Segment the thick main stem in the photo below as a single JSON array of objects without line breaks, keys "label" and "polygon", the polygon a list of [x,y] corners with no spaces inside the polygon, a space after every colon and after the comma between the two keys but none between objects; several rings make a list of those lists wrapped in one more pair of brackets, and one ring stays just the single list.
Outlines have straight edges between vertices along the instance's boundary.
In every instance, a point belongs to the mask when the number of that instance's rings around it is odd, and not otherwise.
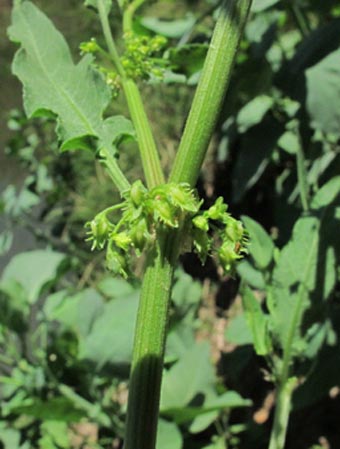
[{"label": "thick main stem", "polygon": [[174,268],[179,246],[179,234],[164,233],[160,235],[154,253],[149,254],[146,271],[144,276],[139,308],[137,318],[132,365],[130,376],[128,408],[125,436],[124,449],[154,449],[156,442],[157,428],[161,383],[168,314]]},{"label": "thick main stem", "polygon": [[296,385],[296,378],[287,379],[287,380],[279,386],[277,397],[276,407],[275,411],[273,427],[270,440],[269,449],[284,449],[289,418],[291,407],[291,400],[293,391]]},{"label": "thick main stem", "polygon": [[191,108],[170,177],[170,181],[177,182],[187,182],[193,186],[196,182],[211,138],[213,133],[224,98],[230,80],[236,54],[251,5],[252,0],[225,0],[221,7],[221,11],[213,35],[201,76]]}]

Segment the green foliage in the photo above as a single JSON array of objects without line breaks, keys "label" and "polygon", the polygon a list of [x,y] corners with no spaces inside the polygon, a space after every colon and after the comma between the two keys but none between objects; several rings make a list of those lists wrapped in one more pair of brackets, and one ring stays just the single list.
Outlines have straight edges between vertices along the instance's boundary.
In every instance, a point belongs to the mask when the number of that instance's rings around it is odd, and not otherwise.
[{"label": "green foliage", "polygon": [[[254,396],[256,410],[259,396],[266,393],[248,380],[260,374],[249,354],[252,345],[277,393],[276,414],[284,431],[287,425],[293,383],[300,380],[292,399],[293,409],[313,406],[317,415],[317,400],[327,401],[330,390],[338,385],[339,371],[339,181],[339,8],[335,1],[281,2],[274,0],[254,0],[245,38],[240,47],[231,84],[211,150],[214,155],[201,174],[207,199],[203,206],[195,190],[183,183],[168,183],[146,189],[140,180],[130,185],[117,167],[118,147],[137,138],[130,120],[107,109],[112,99],[119,105],[119,90],[124,89],[124,79],[98,37],[84,43],[80,48],[85,55],[75,64],[65,40],[48,19],[30,1],[16,2],[9,37],[21,45],[12,68],[24,85],[26,113],[33,117],[45,117],[30,126],[20,114],[12,113],[8,126],[19,134],[8,150],[29,172],[23,187],[8,186],[1,194],[0,211],[7,224],[0,236],[0,255],[8,253],[12,245],[14,224],[25,224],[37,238],[55,249],[32,251],[13,257],[0,278],[0,400],[0,444],[6,449],[71,448],[71,434],[79,423],[96,427],[95,447],[106,449],[123,438],[126,409],[127,372],[130,366],[140,284],[103,275],[100,255],[90,255],[83,244],[83,222],[89,220],[90,238],[95,248],[107,250],[110,269],[126,276],[132,272],[131,255],[151,254],[161,233],[185,229],[180,252],[195,251],[203,263],[211,254],[229,272],[242,255],[250,255],[235,268],[241,279],[240,293],[244,311],[231,318],[222,334],[233,345],[219,362],[218,375],[207,343],[197,343],[197,334],[206,333],[211,323],[202,322],[207,300],[206,286],[219,275],[204,272],[210,279],[204,285],[179,269],[175,274],[166,352],[157,449],[226,448],[262,448],[268,445],[267,427],[257,428],[240,413],[233,415],[231,409],[251,407],[251,401],[242,397]],[[144,5],[145,16],[132,17],[131,31],[117,45],[126,76],[144,83],[149,112],[157,126],[161,120],[149,92],[158,88],[162,102],[162,115],[168,116],[167,130],[175,127],[170,112],[179,110],[166,103],[167,83],[175,83],[170,100],[181,106],[182,84],[195,85],[200,77],[211,33],[211,10],[200,1],[194,13],[180,15],[191,5],[185,2],[171,15],[172,4]],[[103,179],[98,167],[99,182],[90,180],[86,151],[57,156],[57,145],[52,140],[51,121],[56,119],[60,150],[88,149],[105,163],[122,196],[113,206],[111,186],[107,188],[108,196],[102,200]],[[97,11],[101,4],[107,17],[113,2],[87,0],[84,4]],[[155,140],[170,149],[179,132],[175,129],[168,143],[158,126]],[[230,209],[253,216],[243,216],[243,224],[231,217],[223,199],[228,198]],[[118,2],[123,14],[137,3]],[[291,430],[291,442],[300,430],[298,418]],[[210,171],[220,174],[211,190]],[[222,286],[218,299],[232,300]],[[84,202],[79,202],[79,192],[90,192]],[[231,424],[241,416],[245,425],[238,427]],[[136,271],[140,274],[143,257],[137,263]],[[127,155],[121,151],[121,166]],[[35,225],[44,218],[44,227]],[[153,15],[160,6],[159,18]]]}]

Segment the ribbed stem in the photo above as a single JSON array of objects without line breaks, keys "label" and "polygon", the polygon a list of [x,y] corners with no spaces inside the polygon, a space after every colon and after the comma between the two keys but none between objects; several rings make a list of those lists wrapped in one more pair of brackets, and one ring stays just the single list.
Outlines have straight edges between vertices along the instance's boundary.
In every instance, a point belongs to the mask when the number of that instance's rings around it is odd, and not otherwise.
[{"label": "ribbed stem", "polygon": [[130,375],[128,409],[125,437],[124,449],[154,449],[156,442],[158,415],[166,333],[168,318],[168,314],[174,268],[179,246],[179,234],[171,235],[159,235],[154,254],[150,253],[148,258],[146,271],[144,277],[137,319],[132,366]]},{"label": "ribbed stem", "polygon": [[288,426],[289,417],[291,408],[291,400],[293,392],[297,382],[295,378],[293,378],[288,380],[283,384],[279,387],[277,395],[277,401],[275,410],[274,421],[269,447],[269,449],[284,449],[286,437]]},{"label": "ribbed stem", "polygon": [[132,121],[136,131],[139,148],[145,177],[147,185],[150,188],[154,187],[165,182],[164,175],[161,166],[158,153],[148,118],[147,117],[139,90],[135,82],[130,79],[123,79],[122,83]]},{"label": "ribbed stem", "polygon": [[213,35],[201,76],[191,108],[170,177],[170,181],[177,182],[187,182],[194,187],[210,141],[212,136],[230,79],[236,54],[250,8],[252,0],[225,0],[221,7],[221,11]]},{"label": "ribbed stem", "polygon": [[121,194],[130,188],[130,184],[118,165],[117,161],[110,151],[103,147],[100,152],[104,159],[103,160],[104,163],[113,182],[118,189]]}]

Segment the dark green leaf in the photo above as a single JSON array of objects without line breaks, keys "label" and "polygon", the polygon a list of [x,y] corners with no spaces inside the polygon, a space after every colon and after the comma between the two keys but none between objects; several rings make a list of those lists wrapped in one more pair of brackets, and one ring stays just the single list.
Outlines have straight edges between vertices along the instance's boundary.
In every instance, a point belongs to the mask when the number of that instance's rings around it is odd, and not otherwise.
[{"label": "dark green leaf", "polygon": [[37,419],[67,422],[77,422],[85,416],[83,412],[75,408],[72,402],[64,398],[58,397],[47,400],[47,402],[37,398],[31,398],[25,401],[24,405],[20,405],[11,408],[11,413],[18,415],[26,415],[31,416]]},{"label": "dark green leaf", "polygon": [[188,78],[202,69],[205,59],[207,52],[208,45],[204,44],[188,44],[178,47],[174,47],[169,50],[169,59],[172,66],[174,66],[172,69],[173,71],[185,74]]}]

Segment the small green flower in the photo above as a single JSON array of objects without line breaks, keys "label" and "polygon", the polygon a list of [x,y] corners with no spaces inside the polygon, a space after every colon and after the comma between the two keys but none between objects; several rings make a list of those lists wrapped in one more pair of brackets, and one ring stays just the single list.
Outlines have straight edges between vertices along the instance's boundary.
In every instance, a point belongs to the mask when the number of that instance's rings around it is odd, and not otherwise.
[{"label": "small green flower", "polygon": [[227,241],[222,244],[222,245],[218,251],[218,254],[219,260],[222,266],[226,272],[228,272],[232,271],[235,265],[235,262],[241,258],[243,257],[235,250],[235,245],[232,241]]},{"label": "small green flower", "polygon": [[101,50],[101,49],[97,42],[95,38],[91,38],[91,40],[90,41],[82,42],[79,47],[82,53],[91,53],[93,54]]},{"label": "small green flower", "polygon": [[208,219],[203,215],[199,215],[195,217],[194,217],[192,221],[193,225],[197,228],[201,230],[206,232],[209,231],[209,226]]},{"label": "small green flower", "polygon": [[224,218],[225,220],[226,213],[228,206],[223,202],[223,198],[219,197],[215,202],[215,204],[209,208],[206,212],[206,215],[209,219],[223,221]]},{"label": "small green flower", "polygon": [[114,242],[116,246],[126,251],[128,250],[132,242],[132,240],[130,236],[127,232],[124,231],[111,236],[111,238]]},{"label": "small green flower", "polygon": [[127,259],[126,255],[121,254],[113,245],[112,243],[107,246],[108,247],[106,255],[106,262],[107,268],[111,271],[116,274],[119,274],[125,278],[127,278],[129,274]]},{"label": "small green flower", "polygon": [[131,227],[130,234],[131,239],[134,246],[139,252],[143,251],[145,247],[151,240],[151,236],[148,230],[147,221],[143,218]]},{"label": "small green flower", "polygon": [[113,228],[105,213],[101,213],[96,216],[91,222],[87,222],[84,226],[91,229],[87,232],[90,236],[86,241],[93,241],[92,245],[91,250],[97,249],[103,249],[105,246],[108,239],[109,235]]},{"label": "small green flower", "polygon": [[155,220],[164,224],[172,228],[177,228],[179,225],[178,219],[176,215],[176,208],[171,205],[164,196],[158,195],[153,199],[147,200],[147,207],[149,211],[154,213]]},{"label": "small green flower", "polygon": [[196,198],[191,188],[190,188],[189,184],[183,183],[178,184],[174,183],[166,184],[167,188],[167,194],[171,202],[175,207],[179,207],[181,210],[194,213],[198,212],[200,205],[199,201]]},{"label": "small green flower", "polygon": [[138,207],[141,206],[146,196],[147,192],[147,190],[143,184],[140,180],[137,180],[137,181],[133,183],[129,192],[129,196],[134,206]]}]

